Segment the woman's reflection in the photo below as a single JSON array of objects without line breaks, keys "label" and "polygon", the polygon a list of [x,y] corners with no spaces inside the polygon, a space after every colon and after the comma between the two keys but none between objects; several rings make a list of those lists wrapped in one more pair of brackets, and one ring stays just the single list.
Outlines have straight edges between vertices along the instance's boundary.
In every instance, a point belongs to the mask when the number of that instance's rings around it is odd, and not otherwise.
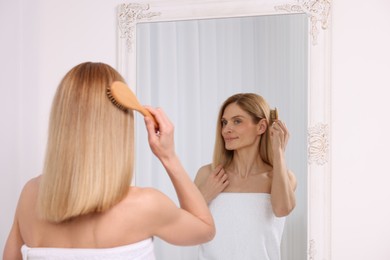
[{"label": "woman's reflection", "polygon": [[277,110],[270,110],[269,106],[263,97],[253,93],[241,93],[229,97],[223,104],[219,111],[213,160],[212,164],[206,165],[200,168],[196,177],[195,182],[208,203],[216,223],[217,235],[211,242],[202,245],[199,252],[199,259],[243,259],[280,260],[280,246],[286,216],[295,208],[295,199],[296,179],[293,173],[287,169],[285,159],[285,150],[289,137],[289,132],[283,121],[277,119]]}]

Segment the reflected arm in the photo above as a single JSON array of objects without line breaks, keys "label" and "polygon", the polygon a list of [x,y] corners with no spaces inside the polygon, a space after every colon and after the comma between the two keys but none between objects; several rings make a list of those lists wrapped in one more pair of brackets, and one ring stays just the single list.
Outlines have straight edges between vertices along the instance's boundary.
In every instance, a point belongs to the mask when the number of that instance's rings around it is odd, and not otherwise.
[{"label": "reflected arm", "polygon": [[281,217],[286,216],[295,208],[296,201],[295,200],[295,194],[294,192],[296,188],[296,179],[293,173],[287,169],[285,162],[284,153],[282,150],[274,155],[274,162],[272,183],[271,190],[271,200],[274,213],[277,217]]},{"label": "reflected arm", "polygon": [[270,136],[272,145],[273,157],[273,173],[271,189],[271,199],[273,210],[275,215],[279,217],[287,216],[295,207],[296,202],[295,195],[296,183],[296,179],[293,173],[287,169],[285,158],[285,151],[289,137],[289,132],[285,124],[281,120],[276,120],[270,128]]}]

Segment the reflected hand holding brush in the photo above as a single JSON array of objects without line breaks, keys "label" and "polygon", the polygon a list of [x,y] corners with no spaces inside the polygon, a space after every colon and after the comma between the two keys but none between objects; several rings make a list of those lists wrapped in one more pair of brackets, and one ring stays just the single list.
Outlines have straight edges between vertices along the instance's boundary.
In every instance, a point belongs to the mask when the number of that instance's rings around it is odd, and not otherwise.
[{"label": "reflected hand holding brush", "polygon": [[124,83],[120,81],[114,81],[111,86],[107,90],[107,95],[113,104],[122,110],[126,111],[128,109],[135,110],[141,113],[143,116],[152,118],[154,122],[155,129],[158,129],[158,124],[156,120],[150,112],[144,107],[140,103],[135,95],[128,86]]}]

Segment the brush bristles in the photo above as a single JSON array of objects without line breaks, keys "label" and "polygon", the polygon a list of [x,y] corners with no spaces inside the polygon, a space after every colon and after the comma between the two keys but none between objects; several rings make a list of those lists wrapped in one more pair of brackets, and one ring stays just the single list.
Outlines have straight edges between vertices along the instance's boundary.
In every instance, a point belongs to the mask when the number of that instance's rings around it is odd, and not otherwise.
[{"label": "brush bristles", "polygon": [[112,103],[121,110],[125,112],[129,111],[128,110],[125,106],[122,105],[118,102],[117,101],[113,96],[111,92],[110,88],[107,88],[106,92],[107,96]]}]

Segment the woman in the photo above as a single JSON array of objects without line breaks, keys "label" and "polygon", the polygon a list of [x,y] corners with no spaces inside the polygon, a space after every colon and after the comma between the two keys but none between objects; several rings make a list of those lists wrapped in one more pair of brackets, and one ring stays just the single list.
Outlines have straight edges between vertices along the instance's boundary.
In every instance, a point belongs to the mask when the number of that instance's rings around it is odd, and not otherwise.
[{"label": "woman", "polygon": [[280,259],[280,248],[281,238],[284,226],[284,218],[295,208],[295,198],[296,180],[293,173],[287,169],[285,161],[285,150],[289,136],[287,128],[281,120],[271,120],[271,112],[269,106],[261,96],[251,93],[244,93],[231,96],[223,103],[218,116],[216,139],[212,164],[201,167],[195,179],[196,184],[207,202],[215,220],[217,232],[214,240],[200,246],[199,259],[248,259],[275,260]]},{"label": "woman", "polygon": [[161,109],[147,108],[159,123],[159,133],[155,132],[153,120],[145,117],[145,122],[148,133],[148,139],[151,149],[164,166],[176,190],[180,203],[180,209],[166,196],[155,189],[130,186],[134,162],[134,124],[133,111],[123,111],[116,107],[106,95],[106,89],[115,81],[125,81],[113,68],[105,64],[87,62],[76,66],[67,73],[59,85],[53,102],[50,120],[48,141],[43,174],[29,181],[22,191],[16,211],[14,221],[4,251],[3,259],[8,260],[33,258],[50,259],[154,259],[152,237],[157,236],[170,243],[177,245],[194,245],[211,240],[216,232],[212,217],[202,196],[183,168],[174,150],[173,126]]}]

